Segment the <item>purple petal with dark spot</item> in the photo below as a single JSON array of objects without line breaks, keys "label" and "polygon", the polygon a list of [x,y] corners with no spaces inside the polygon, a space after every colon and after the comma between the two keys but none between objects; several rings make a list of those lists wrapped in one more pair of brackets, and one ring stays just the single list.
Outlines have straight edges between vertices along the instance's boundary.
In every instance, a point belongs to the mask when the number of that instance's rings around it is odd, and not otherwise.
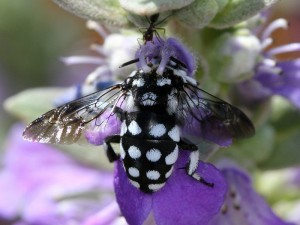
[{"label": "purple petal with dark spot", "polygon": [[278,66],[282,68],[282,73],[278,75],[276,74],[264,73],[260,73],[254,78],[261,83],[264,88],[268,89],[274,94],[280,95],[286,98],[291,102],[297,107],[300,108],[300,65],[299,67],[300,60],[295,60],[297,61],[289,61],[281,62]]},{"label": "purple petal with dark spot", "polygon": [[273,213],[271,209],[260,195],[256,193],[252,186],[250,178],[246,173],[234,166],[234,167],[223,168],[222,173],[227,181],[228,185],[228,191],[225,202],[223,208],[219,213],[208,225],[242,225],[291,225],[291,223],[287,223],[283,221]]}]

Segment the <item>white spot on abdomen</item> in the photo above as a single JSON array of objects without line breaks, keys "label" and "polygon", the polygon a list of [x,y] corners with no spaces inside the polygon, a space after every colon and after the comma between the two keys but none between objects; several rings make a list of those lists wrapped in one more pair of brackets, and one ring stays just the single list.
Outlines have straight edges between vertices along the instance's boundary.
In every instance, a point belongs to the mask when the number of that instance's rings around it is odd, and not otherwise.
[{"label": "white spot on abdomen", "polygon": [[148,187],[150,190],[155,191],[156,191],[162,188],[165,184],[166,183],[162,183],[160,184],[149,184]]},{"label": "white spot on abdomen", "polygon": [[160,173],[158,171],[152,170],[150,172],[149,170],[146,174],[147,178],[151,180],[158,180],[160,176]]},{"label": "white spot on abdomen", "polygon": [[180,141],[180,131],[178,126],[174,126],[168,133],[168,135],[173,141],[178,142]]},{"label": "white spot on abdomen", "polygon": [[176,161],[178,157],[178,151],[179,153],[178,148],[178,147],[177,144],[175,148],[167,157],[166,155],[165,161],[167,165],[173,165]]},{"label": "white spot on abdomen", "polygon": [[128,152],[131,158],[133,159],[137,159],[141,156],[141,152],[140,149],[135,146],[130,146],[130,149],[129,147]]},{"label": "white spot on abdomen", "polygon": [[152,135],[154,137],[159,137],[163,136],[166,132],[166,128],[164,124],[156,124],[158,125],[153,125],[155,126],[151,127],[150,133],[149,131],[150,135]]},{"label": "white spot on abdomen", "polygon": [[149,149],[151,150],[147,151],[146,156],[149,161],[153,162],[157,162],[160,158],[162,154],[161,154],[160,150],[156,149],[152,148],[154,149]]},{"label": "white spot on abdomen", "polygon": [[137,182],[130,179],[129,180],[133,186],[137,187],[135,188],[140,188],[140,184]]},{"label": "white spot on abdomen", "polygon": [[133,177],[139,177],[140,174],[138,169],[133,167],[131,167],[128,169],[128,173]]},{"label": "white spot on abdomen", "polygon": [[133,135],[137,135],[141,133],[142,130],[141,129],[137,123],[136,121],[132,121],[129,125],[128,128],[129,132]]}]

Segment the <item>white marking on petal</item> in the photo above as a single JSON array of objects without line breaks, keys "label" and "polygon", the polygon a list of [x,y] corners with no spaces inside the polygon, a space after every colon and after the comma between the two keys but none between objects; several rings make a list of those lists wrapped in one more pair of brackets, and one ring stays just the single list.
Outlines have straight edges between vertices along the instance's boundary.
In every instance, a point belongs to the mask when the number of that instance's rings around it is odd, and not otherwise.
[{"label": "white marking on petal", "polygon": [[165,174],[165,178],[169,178],[171,175],[173,171],[174,167],[173,165],[170,170]]},{"label": "white marking on petal", "polygon": [[151,150],[147,151],[146,156],[149,161],[153,162],[157,162],[160,158],[162,154],[161,154],[160,150],[153,148],[154,149],[149,149]]},{"label": "white marking on petal", "polygon": [[129,178],[130,183],[137,188],[140,188],[140,184],[137,182],[130,179]]},{"label": "white marking on petal", "polygon": [[139,126],[136,121],[132,121],[129,125],[128,128],[129,132],[133,135],[137,135],[141,133],[142,130]]},{"label": "white marking on petal", "polygon": [[162,79],[158,79],[157,82],[157,86],[163,86],[167,84],[167,85],[171,85],[171,80],[167,78],[160,78]]},{"label": "white marking on petal", "polygon": [[150,132],[149,131],[150,135],[152,135],[154,137],[159,137],[163,136],[166,132],[166,128],[164,124],[159,124],[152,126]]},{"label": "white marking on petal", "polygon": [[138,169],[133,167],[131,167],[128,169],[128,173],[133,177],[139,177],[140,173]]},{"label": "white marking on petal", "polygon": [[148,187],[150,190],[155,191],[156,191],[162,188],[165,184],[166,183],[162,183],[160,184],[149,184]]},{"label": "white marking on petal", "polygon": [[129,147],[128,152],[131,158],[133,159],[137,159],[141,156],[141,152],[139,148],[135,146],[130,146],[130,149]]},{"label": "white marking on petal", "polygon": [[151,180],[158,180],[160,176],[160,173],[158,171],[152,170],[150,172],[149,170],[146,174],[147,178]]},{"label": "white marking on petal", "polygon": [[173,141],[178,142],[180,141],[180,131],[178,126],[177,125],[173,127],[168,133],[168,135]]},{"label": "white marking on petal", "polygon": [[178,152],[179,152],[177,144],[173,152],[171,152],[167,157],[166,155],[165,161],[167,165],[173,165],[176,161],[178,157]]}]

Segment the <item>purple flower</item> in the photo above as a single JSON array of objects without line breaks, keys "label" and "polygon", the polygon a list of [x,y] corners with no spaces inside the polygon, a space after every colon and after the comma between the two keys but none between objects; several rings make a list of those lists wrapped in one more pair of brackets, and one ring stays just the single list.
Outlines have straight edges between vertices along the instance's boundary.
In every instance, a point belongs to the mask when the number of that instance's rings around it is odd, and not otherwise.
[{"label": "purple flower", "polygon": [[270,24],[263,32],[261,38],[261,44],[263,52],[262,55],[262,59],[256,67],[256,72],[252,79],[243,82],[237,86],[240,98],[243,99],[249,104],[254,104],[269,99],[273,95],[280,95],[288,100],[298,108],[300,108],[300,59],[289,60],[277,62],[275,58],[278,54],[300,50],[300,43],[292,43],[267,50],[265,49],[272,44],[273,40],[270,36],[272,32],[279,28],[287,28],[287,21],[283,19],[277,19]]},{"label": "purple flower", "polygon": [[[8,221],[18,220],[27,224],[51,225],[56,224],[62,224],[79,223],[100,210],[114,199],[107,194],[104,201],[100,199],[101,194],[112,192],[113,178],[112,174],[108,172],[104,172],[81,165],[60,152],[49,146],[42,144],[26,142],[21,139],[22,127],[17,126],[12,129],[8,139],[7,150],[3,160],[3,168],[0,173],[0,219]],[[93,196],[88,198],[89,195]]]},{"label": "purple flower", "polygon": [[250,178],[247,173],[243,171],[235,165],[231,164],[233,163],[224,162],[221,168],[221,172],[227,181],[228,189],[226,196],[225,202],[220,212],[214,218],[208,225],[241,225],[239,224],[248,225],[291,225],[291,223],[287,223],[283,221],[273,213],[272,209],[268,206],[264,199],[253,189]]},{"label": "purple flower", "polygon": [[215,184],[214,187],[209,187],[195,180],[190,176],[188,176],[184,168],[188,160],[188,151],[182,151],[178,160],[175,165],[174,171],[164,187],[157,192],[150,194],[142,192],[131,184],[128,179],[121,162],[117,162],[115,170],[115,187],[116,197],[122,213],[129,224],[136,225],[142,224],[147,220],[154,220],[156,224],[161,225],[175,224],[182,225],[187,224],[194,225],[199,224],[206,225],[219,210],[223,203],[226,190],[226,185],[223,177],[217,169],[211,164],[201,162],[196,172],[206,180]]},{"label": "purple flower", "polygon": [[[162,75],[168,63],[174,63],[179,62],[183,63],[186,68],[188,76],[194,76],[196,69],[196,63],[194,58],[192,54],[188,51],[186,49],[177,39],[173,38],[169,38],[165,40],[161,38],[154,38],[153,41],[149,41],[138,50],[136,55],[139,60],[138,64],[138,68],[141,68],[145,72],[149,72],[153,69],[153,65],[157,66],[156,73]],[[152,67],[149,66],[151,63]]]}]

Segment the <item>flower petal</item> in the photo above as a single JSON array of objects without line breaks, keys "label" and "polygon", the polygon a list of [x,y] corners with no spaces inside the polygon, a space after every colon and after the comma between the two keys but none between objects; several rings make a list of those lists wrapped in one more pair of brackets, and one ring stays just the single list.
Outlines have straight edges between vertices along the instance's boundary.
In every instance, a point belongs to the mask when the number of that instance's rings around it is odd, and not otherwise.
[{"label": "flower petal", "polygon": [[291,61],[289,62],[280,63],[279,66],[281,66],[282,70],[282,74],[259,73],[257,75],[255,78],[257,80],[264,86],[264,88],[268,89],[274,94],[280,95],[286,98],[291,102],[297,107],[300,108],[300,76],[299,69],[297,63],[299,63],[299,59],[298,62]]},{"label": "flower petal", "polygon": [[273,213],[271,209],[264,200],[264,199],[255,192],[252,186],[251,181],[248,175],[236,166],[229,167],[225,167],[222,169],[222,173],[227,181],[228,185],[228,192],[226,198],[225,203],[222,210],[208,225],[241,225],[239,224],[248,225],[283,225],[290,224],[283,221]]},{"label": "flower petal", "polygon": [[152,68],[148,66],[149,61],[155,65],[159,64],[156,72],[159,74],[163,73],[167,64],[172,60],[171,58],[179,61],[185,65],[187,70],[188,76],[193,76],[196,69],[196,64],[195,59],[191,53],[185,48],[181,42],[174,38],[169,38],[165,40],[161,39],[154,38],[151,42],[149,41],[138,50],[136,56],[140,60],[137,64],[138,68],[141,68],[145,72],[150,72]]},{"label": "flower petal", "polygon": [[[100,116],[95,122],[96,123],[91,126],[95,126],[95,128],[90,130],[85,131],[85,136],[89,143],[93,144],[94,145],[101,145],[104,143],[104,139],[109,136],[116,134],[120,134],[120,130],[121,124],[119,119],[114,115],[110,115],[110,112]],[[107,121],[107,122],[100,125],[97,125],[98,121]],[[109,116],[108,120],[107,118]]]},{"label": "flower petal", "polygon": [[7,152],[4,158],[4,167],[0,174],[0,196],[1,200],[0,209],[0,215],[9,219],[20,217],[32,224],[45,224],[40,222],[48,219],[55,222],[48,224],[66,224],[67,221],[77,218],[79,220],[83,219],[87,214],[93,213],[100,209],[99,201],[88,203],[93,206],[90,209],[79,204],[80,200],[71,202],[71,198],[66,198],[70,203],[68,208],[65,208],[64,197],[94,190],[110,191],[112,188],[112,175],[108,173],[103,172],[81,165],[62,153],[45,144],[27,142],[21,139],[22,127],[17,125],[12,131],[8,141]]},{"label": "flower petal", "polygon": [[180,158],[176,164],[176,168],[164,187],[158,192],[153,194],[153,212],[157,224],[162,224],[166,225],[175,223],[181,225],[189,224],[190,225],[207,224],[220,209],[223,203],[226,191],[226,184],[224,179],[219,170],[210,164],[201,162],[196,172],[207,181],[214,183],[214,187],[209,187],[197,181],[185,172],[184,168],[188,160],[189,151],[182,151],[180,157]]}]

